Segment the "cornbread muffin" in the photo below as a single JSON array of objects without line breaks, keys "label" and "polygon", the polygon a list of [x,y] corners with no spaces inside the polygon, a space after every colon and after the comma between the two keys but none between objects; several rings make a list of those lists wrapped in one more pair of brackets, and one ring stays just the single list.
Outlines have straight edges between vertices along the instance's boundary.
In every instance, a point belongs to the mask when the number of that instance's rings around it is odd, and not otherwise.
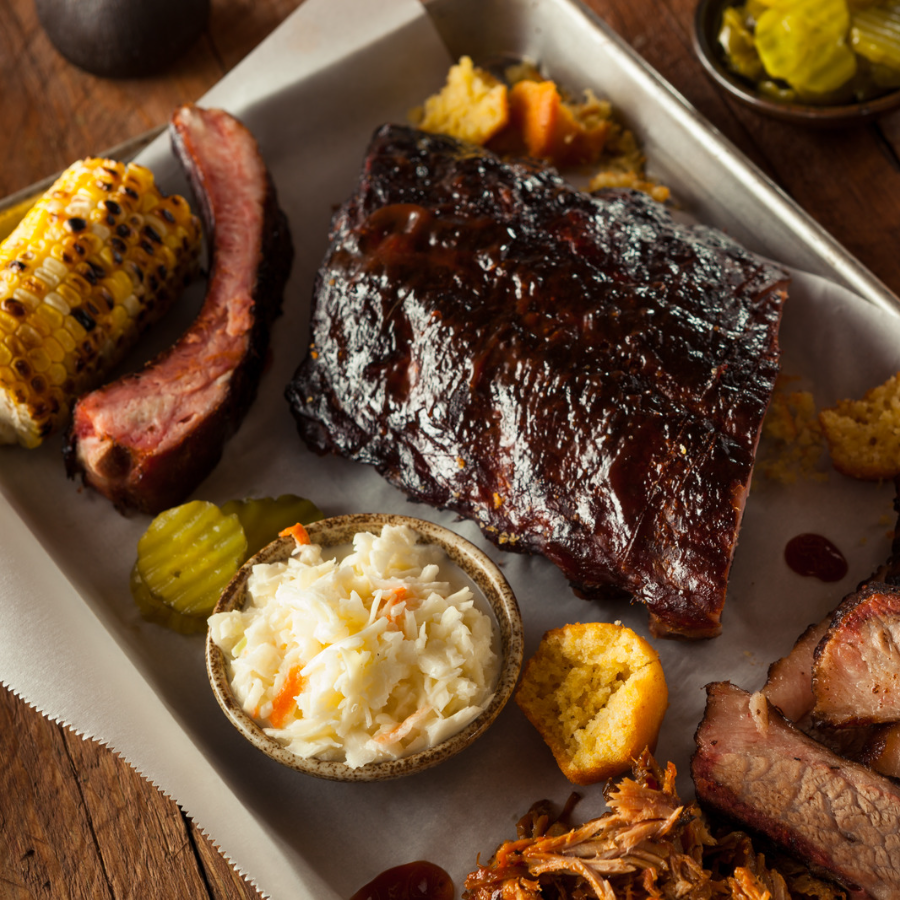
[{"label": "cornbread muffin", "polygon": [[645,640],[621,624],[599,623],[575,623],[547,632],[535,654],[526,665],[515,700],[548,745],[564,775],[575,784],[587,785],[624,773],[646,748],[653,750],[668,703],[667,687],[658,654]]},{"label": "cornbread muffin", "polygon": [[900,474],[900,372],[881,385],[869,390],[861,400],[842,400],[833,407],[821,410],[820,419],[834,467],[843,474],[865,480],[878,480],[892,478]]}]

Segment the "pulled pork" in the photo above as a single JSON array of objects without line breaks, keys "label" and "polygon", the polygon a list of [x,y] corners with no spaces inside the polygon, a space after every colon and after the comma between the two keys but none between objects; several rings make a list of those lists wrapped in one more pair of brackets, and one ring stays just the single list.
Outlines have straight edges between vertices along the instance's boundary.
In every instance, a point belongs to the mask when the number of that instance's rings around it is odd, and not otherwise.
[{"label": "pulled pork", "polygon": [[607,790],[608,813],[571,829],[566,822],[572,802],[554,822],[545,801],[535,805],[517,825],[518,839],[504,842],[486,866],[480,866],[466,878],[464,900],[638,900],[688,898],[692,900],[804,900],[840,900],[846,893],[811,876],[806,870],[787,862],[780,872],[769,866],[745,833],[731,831],[715,839],[697,804],[682,805],[675,789],[676,768],[670,761],[664,771],[647,751],[634,764],[633,775]]}]

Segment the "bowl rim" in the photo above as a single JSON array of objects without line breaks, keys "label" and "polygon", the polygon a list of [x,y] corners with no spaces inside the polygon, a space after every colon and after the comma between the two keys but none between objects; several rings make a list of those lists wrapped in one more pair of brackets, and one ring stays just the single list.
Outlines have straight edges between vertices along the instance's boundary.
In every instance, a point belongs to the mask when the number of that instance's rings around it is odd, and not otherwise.
[{"label": "bowl rim", "polygon": [[760,96],[748,82],[727,68],[718,50],[713,28],[723,9],[737,4],[738,0],[698,0],[693,21],[693,43],[696,54],[707,72],[715,82],[737,100],[757,111],[782,120],[806,125],[827,127],[863,123],[900,106],[900,87],[878,97],[849,104],[821,105],[777,101]]},{"label": "bowl rim", "polygon": [[[327,518],[305,526],[311,540],[324,546],[349,543],[356,532],[380,530],[385,524],[406,525],[413,529],[424,542],[439,545],[479,588],[492,611],[499,634],[501,663],[496,689],[488,706],[466,727],[434,747],[397,759],[371,763],[354,768],[342,762],[299,757],[265,734],[261,726],[242,709],[230,688],[225,655],[213,640],[209,629],[206,638],[206,669],[215,698],[231,724],[255,747],[282,765],[319,778],[342,782],[390,780],[425,770],[461,752],[485,732],[496,719],[512,695],[520,674],[524,652],[524,638],[522,620],[516,597],[499,567],[478,547],[452,530],[425,520],[397,514],[361,513]],[[234,609],[243,602],[251,569],[255,564],[279,561],[289,557],[296,545],[292,536],[278,538],[245,562],[225,588],[213,613]]]}]

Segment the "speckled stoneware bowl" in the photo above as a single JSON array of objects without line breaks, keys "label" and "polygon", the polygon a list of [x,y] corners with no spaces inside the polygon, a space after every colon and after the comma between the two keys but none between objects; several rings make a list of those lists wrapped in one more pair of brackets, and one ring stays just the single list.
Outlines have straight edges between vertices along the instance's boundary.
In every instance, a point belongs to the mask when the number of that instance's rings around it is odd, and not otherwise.
[{"label": "speckled stoneware bowl", "polygon": [[815,105],[796,102],[783,102],[760,95],[752,83],[731,71],[726,64],[718,40],[724,8],[737,4],[737,0],[699,0],[694,19],[694,48],[701,62],[712,79],[730,95],[748,107],[771,117],[811,127],[832,128],[864,123],[900,106],[900,89],[866,101],[836,105]]},{"label": "speckled stoneware bowl", "polygon": [[[403,758],[352,768],[341,762],[301,758],[283,747],[263,730],[241,707],[231,691],[225,656],[208,635],[206,647],[207,672],[217,701],[234,727],[256,747],[279,763],[310,775],[337,781],[372,781],[393,779],[427,769],[455,755],[470,745],[491,725],[511,696],[518,678],[523,659],[523,633],[521,617],[514,594],[497,566],[475,545],[444,527],[416,518],[387,514],[358,514],[325,519],[306,527],[312,541],[325,547],[350,544],[355,534],[362,531],[379,533],[385,524],[407,525],[418,533],[422,541],[440,546],[454,563],[469,576],[491,607],[499,634],[502,660],[496,691],[488,707],[464,729],[435,747]],[[247,581],[253,564],[286,560],[295,548],[294,538],[286,537],[274,541],[245,563],[226,588],[214,611],[221,612],[241,608],[245,602]]]}]

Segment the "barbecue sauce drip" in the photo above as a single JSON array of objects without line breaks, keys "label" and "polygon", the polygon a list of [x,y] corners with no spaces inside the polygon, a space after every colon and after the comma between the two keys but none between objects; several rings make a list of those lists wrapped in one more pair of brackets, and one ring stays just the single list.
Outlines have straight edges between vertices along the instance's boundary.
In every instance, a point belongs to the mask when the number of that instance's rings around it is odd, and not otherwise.
[{"label": "barbecue sauce drip", "polygon": [[806,533],[797,536],[790,540],[785,548],[785,559],[789,567],[795,572],[803,576],[815,577],[824,582],[835,582],[841,580],[848,572],[847,561],[837,547],[826,538],[818,534]]},{"label": "barbecue sauce drip", "polygon": [[354,894],[349,900],[454,900],[454,886],[449,874],[440,867],[427,861],[420,860],[391,868],[381,873]]}]

